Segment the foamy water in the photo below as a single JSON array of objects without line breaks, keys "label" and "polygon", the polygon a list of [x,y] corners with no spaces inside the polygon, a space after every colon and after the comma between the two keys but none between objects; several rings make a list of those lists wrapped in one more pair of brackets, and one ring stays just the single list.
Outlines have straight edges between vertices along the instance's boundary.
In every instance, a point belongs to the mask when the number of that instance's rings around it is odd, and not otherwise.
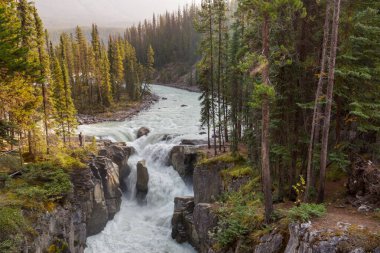
[{"label": "foamy water", "polygon": [[[175,170],[170,166],[166,166],[167,158],[172,147],[180,143],[182,139],[205,139],[199,133],[200,106],[198,100],[199,94],[173,88],[154,85],[152,89],[155,94],[168,99],[161,100],[148,110],[141,113],[132,119],[124,122],[111,122],[80,126],[78,130],[87,135],[91,135],[116,141],[125,141],[136,149],[137,153],[130,157],[129,161],[132,171],[128,179],[128,192],[124,194],[120,211],[113,220],[109,222],[103,232],[87,239],[87,246],[86,253],[194,253],[195,251],[189,244],[179,245],[171,237],[171,219],[174,207],[174,197],[193,195],[192,187],[186,185]],[[147,197],[147,205],[143,206],[138,205],[135,199],[136,165],[139,160],[146,160],[150,177],[149,184],[149,191]],[[143,126],[148,127],[151,131],[149,135],[136,140],[135,136],[138,129]]]}]

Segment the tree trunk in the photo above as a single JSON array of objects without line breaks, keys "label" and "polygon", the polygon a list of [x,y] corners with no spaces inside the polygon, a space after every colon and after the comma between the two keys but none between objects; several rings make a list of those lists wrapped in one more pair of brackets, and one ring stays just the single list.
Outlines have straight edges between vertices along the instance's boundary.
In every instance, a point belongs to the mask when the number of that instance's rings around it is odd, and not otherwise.
[{"label": "tree trunk", "polygon": [[[272,188],[270,167],[269,150],[269,134],[270,112],[269,99],[267,95],[264,95],[262,103],[262,167],[264,199],[265,209],[265,219],[266,223],[270,222],[273,210],[272,193]],[[264,16],[263,27],[262,31],[263,35],[263,53],[265,58],[267,62],[262,74],[263,82],[266,86],[270,86],[269,75],[269,26],[270,18],[268,13],[265,13]]]},{"label": "tree trunk", "polygon": [[211,100],[212,118],[212,122],[214,143],[214,155],[217,155],[217,149],[216,132],[215,113],[215,107],[214,100],[215,102],[214,82],[214,76],[213,51],[213,28],[212,9],[211,2],[209,5],[209,25],[210,45],[210,69],[211,75],[210,73],[211,93]]},{"label": "tree trunk", "polygon": [[324,32],[322,49],[321,64],[320,74],[316,92],[314,105],[314,109],[313,113],[311,130],[310,139],[308,150],[307,167],[307,173],[306,188],[304,197],[304,201],[307,202],[309,199],[310,191],[313,186],[313,173],[312,168],[314,143],[319,139],[314,139],[315,137],[319,137],[319,114],[321,110],[321,106],[319,102],[323,89],[323,81],[326,69],[327,48],[328,44],[330,28],[330,1],[327,1],[326,6],[326,10],[324,28]]},{"label": "tree trunk", "polygon": [[325,179],[327,159],[328,144],[330,123],[331,117],[333,94],[335,71],[336,57],[338,37],[339,20],[340,12],[340,6],[341,0],[334,0],[334,10],[332,28],[329,67],[328,80],[326,99],[327,99],[324,118],[324,122],[322,134],[321,160],[320,169],[320,177],[317,202],[320,203],[324,201],[325,183]]}]

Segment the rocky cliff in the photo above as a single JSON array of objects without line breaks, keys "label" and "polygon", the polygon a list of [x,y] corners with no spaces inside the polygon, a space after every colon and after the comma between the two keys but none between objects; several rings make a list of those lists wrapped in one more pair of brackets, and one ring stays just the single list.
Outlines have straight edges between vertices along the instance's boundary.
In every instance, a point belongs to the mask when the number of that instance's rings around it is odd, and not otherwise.
[{"label": "rocky cliff", "polygon": [[[235,192],[248,184],[252,175],[240,165],[240,160],[225,156],[218,159],[210,159],[206,161],[201,161],[195,166],[193,175],[194,191],[194,197],[176,197],[175,202],[175,208],[172,223],[172,237],[179,243],[188,242],[201,253],[278,253],[282,252],[291,253],[326,253],[345,252],[349,253],[360,252],[371,252],[380,253],[380,242],[379,237],[375,235],[365,227],[339,222],[330,225],[326,228],[315,223],[289,222],[282,224],[276,224],[259,229],[253,238],[247,235],[222,247],[217,242],[215,234],[222,229],[224,225],[219,223],[219,202],[221,197],[228,192]],[[375,174],[374,170],[372,169],[359,175]],[[364,190],[366,187],[361,185]],[[185,157],[179,155],[176,157]]]},{"label": "rocky cliff", "polygon": [[101,149],[98,156],[92,157],[86,168],[74,169],[71,173],[71,179],[73,187],[73,192],[63,202],[58,205],[51,211],[38,218],[35,229],[38,233],[33,242],[28,242],[24,252],[34,252],[38,253],[47,252],[60,252],[83,253],[86,246],[86,238],[101,232],[104,228],[109,220],[113,219],[114,215],[120,210],[122,192],[120,188],[124,185],[119,182],[124,182],[125,177],[129,176],[129,169],[127,163],[129,156],[133,152],[131,148],[122,143],[110,144]]}]

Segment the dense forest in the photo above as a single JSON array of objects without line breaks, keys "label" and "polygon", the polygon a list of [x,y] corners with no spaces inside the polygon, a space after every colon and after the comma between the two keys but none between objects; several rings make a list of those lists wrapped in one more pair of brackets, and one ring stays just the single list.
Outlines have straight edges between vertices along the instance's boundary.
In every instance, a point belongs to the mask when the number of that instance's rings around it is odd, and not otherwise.
[{"label": "dense forest", "polygon": [[[199,82],[202,92],[202,123],[208,130],[209,147],[214,147],[215,154],[224,150],[225,143],[230,142],[232,151],[237,153],[241,144],[247,144],[249,157],[254,166],[261,169],[266,209],[266,220],[270,219],[273,209],[272,200],[295,199],[296,193],[293,187],[301,177],[307,183],[305,199],[323,202],[326,170],[333,167],[345,170],[355,155],[360,155],[374,161],[379,160],[380,94],[379,64],[380,32],[379,1],[304,1],[298,0],[276,1],[237,1],[234,10],[228,9],[225,0],[204,0],[195,26],[202,35],[201,45],[202,59],[198,64]],[[272,197],[272,181],[277,190]]]},{"label": "dense forest", "polygon": [[1,89],[0,94],[2,103],[1,112],[1,124],[2,146],[21,144],[23,139],[27,139],[29,152],[34,154],[42,152],[41,143],[45,138],[45,146],[49,146],[49,136],[52,130],[59,135],[64,142],[70,141],[70,136],[74,133],[77,124],[76,113],[92,114],[100,112],[127,108],[131,103],[140,102],[149,90],[149,86],[141,84],[149,83],[153,80],[155,70],[178,59],[188,65],[195,63],[197,36],[192,24],[196,11],[196,6],[187,7],[177,13],[167,13],[153,18],[152,22],[145,21],[144,25],[128,28],[124,34],[109,35],[107,42],[100,39],[98,26],[93,23],[89,39],[79,26],[71,33],[63,32],[55,44],[51,41],[33,4],[26,1],[2,1],[1,12]]}]

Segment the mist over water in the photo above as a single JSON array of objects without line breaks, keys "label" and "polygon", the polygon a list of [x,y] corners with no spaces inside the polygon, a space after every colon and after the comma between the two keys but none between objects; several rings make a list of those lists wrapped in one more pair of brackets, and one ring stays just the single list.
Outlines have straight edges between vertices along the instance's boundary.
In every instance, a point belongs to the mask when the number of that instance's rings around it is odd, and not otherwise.
[{"label": "mist over water", "polygon": [[[167,166],[167,158],[172,147],[180,143],[182,139],[205,139],[199,133],[200,106],[198,100],[199,94],[172,88],[153,85],[152,89],[155,94],[168,99],[161,100],[148,110],[143,112],[132,119],[124,122],[110,122],[92,125],[79,126],[79,130],[86,134],[117,141],[125,141],[136,149],[137,153],[130,157],[129,162],[132,172],[128,179],[128,191],[123,197],[120,211],[113,220],[109,222],[102,233],[88,238],[86,253],[195,253],[194,249],[189,244],[179,245],[171,237],[171,219],[174,207],[174,197],[193,195],[192,187],[186,185],[175,170],[171,166]],[[149,191],[147,197],[147,205],[141,206],[135,201],[136,163],[141,160],[145,160],[149,173]],[[151,130],[149,135],[136,140],[135,136],[138,129],[144,126]]]}]

